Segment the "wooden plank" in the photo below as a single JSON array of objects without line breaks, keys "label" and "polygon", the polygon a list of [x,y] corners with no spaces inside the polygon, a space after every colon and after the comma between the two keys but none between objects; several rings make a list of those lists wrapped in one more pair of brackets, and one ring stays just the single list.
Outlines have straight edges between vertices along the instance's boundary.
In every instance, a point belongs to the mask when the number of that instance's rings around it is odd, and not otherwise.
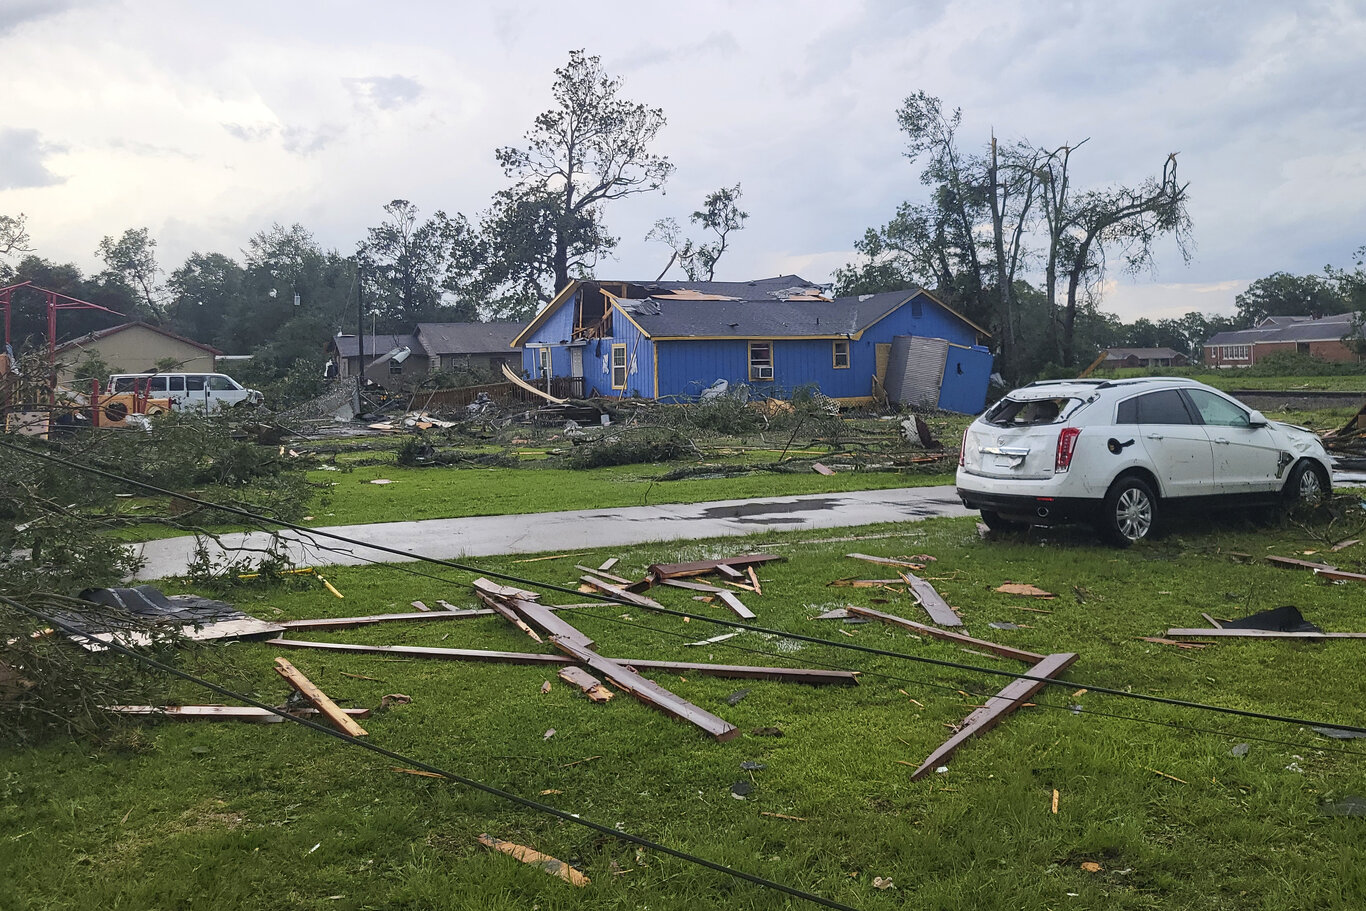
[{"label": "wooden plank", "polygon": [[767,554],[753,554],[717,560],[697,561],[688,563],[668,564],[654,564],[649,567],[649,572],[660,579],[692,576],[715,572],[718,565],[723,564],[730,567],[739,567],[785,559],[781,555]]},{"label": "wooden plank", "polygon": [[532,601],[539,601],[541,597],[539,593],[510,586],[502,585],[481,577],[472,583],[473,587],[478,591],[499,599],[516,598]]},{"label": "wooden plank", "polygon": [[659,603],[651,599],[611,584],[593,576],[585,575],[580,577],[580,580],[597,590],[609,593],[619,597],[626,602],[647,608],[662,608]]},{"label": "wooden plank", "polygon": [[566,682],[579,688],[595,703],[601,703],[609,701],[613,698],[613,694],[598,679],[579,667],[575,666],[569,666],[559,669],[558,674],[559,678]]},{"label": "wooden plank", "polygon": [[735,569],[730,566],[723,563],[719,563],[716,568],[717,573],[730,579],[741,579],[745,577],[739,570]]},{"label": "wooden plank", "polygon": [[546,400],[554,404],[566,404],[568,400],[555,397],[544,391],[539,389],[523,380],[514,373],[512,371],[507,364],[502,364],[502,371],[507,380],[520,388]]},{"label": "wooden plank", "polygon": [[903,627],[928,636],[972,646],[1001,656],[1033,665],[1043,660],[1047,656],[979,639],[966,635],[930,626],[883,612],[859,606],[849,605],[845,609],[848,613]]},{"label": "wooden plank", "polygon": [[1222,624],[1208,613],[1202,612],[1200,616],[1208,622],[1212,628],[1222,628]]},{"label": "wooden plank", "polygon": [[536,642],[540,644],[544,641],[510,606],[476,588],[476,595],[496,613],[502,616]]},{"label": "wooden plank", "polygon": [[[460,619],[495,615],[493,608],[453,609],[440,611],[396,613],[353,617],[324,618],[285,621],[275,624],[285,630],[326,630],[350,628],[392,621],[427,621]],[[586,602],[566,605],[543,605],[547,610],[556,611],[598,606],[610,606],[610,602]]]},{"label": "wooden plank", "polygon": [[1332,569],[1316,569],[1314,574],[1332,581],[1366,581],[1366,574],[1355,573]]},{"label": "wooden plank", "polygon": [[858,553],[845,554],[846,557],[884,565],[917,569],[923,568],[924,564],[891,558],[880,557]]},{"label": "wooden plank", "polygon": [[1337,567],[1329,564],[1312,562],[1288,557],[1271,555],[1265,558],[1268,563],[1286,568],[1308,569],[1318,571],[1336,571]]},{"label": "wooden plank", "polygon": [[590,883],[589,878],[562,861],[524,846],[494,838],[486,834],[482,834],[477,837],[480,843],[513,857],[525,863],[539,867],[542,871],[562,879],[577,887],[583,887]]},{"label": "wooden plank", "polygon": [[427,612],[431,610],[430,608],[425,605],[421,600],[411,602],[411,606],[422,612]]},{"label": "wooden plank", "polygon": [[753,588],[756,593],[762,595],[762,589],[757,574],[753,565],[751,565],[746,567],[746,572]]},{"label": "wooden plank", "polygon": [[929,583],[909,572],[898,572],[900,576],[910,587],[920,605],[927,613],[933,621],[943,626],[962,626],[962,620],[953,609]]},{"label": "wooden plank", "polygon": [[831,476],[835,474],[835,472],[820,462],[812,462],[812,469],[817,473],[824,476]]},{"label": "wooden plank", "polygon": [[618,576],[599,569],[580,564],[575,564],[574,567],[583,572],[594,574],[599,577],[616,583],[620,585],[628,586],[636,584],[638,580],[633,580]]},{"label": "wooden plank", "polygon": [[604,572],[609,571],[619,562],[619,558],[614,557],[606,560],[598,567],[598,571]]},{"label": "wooden plank", "polygon": [[442,659],[537,665],[561,665],[569,663],[563,656],[529,653],[413,646],[364,645],[348,643],[316,642],[279,638],[266,641],[271,645],[284,648],[293,648],[381,655],[396,655],[408,657],[426,657]]},{"label": "wooden plank", "polygon": [[[433,647],[373,645],[282,639],[272,639],[266,643],[277,647],[436,659],[549,666],[573,664],[573,659],[563,655]],[[836,683],[850,685],[857,685],[858,672],[813,669],[731,665],[624,658],[615,658],[616,663],[642,671],[654,670],[738,679],[754,679],[814,684]]]},{"label": "wooden plank", "polygon": [[275,660],[276,671],[293,687],[310,702],[338,729],[352,736],[366,736],[367,732],[348,715],[319,688],[285,658],[278,656]]},{"label": "wooden plank", "polygon": [[507,603],[523,621],[549,636],[565,638],[576,642],[583,648],[591,649],[596,643],[576,628],[541,605],[522,599],[511,599]]},{"label": "wooden plank", "polygon": [[727,590],[722,590],[717,593],[717,597],[738,616],[742,619],[753,619],[757,616],[745,606],[735,594]]},{"label": "wooden plank", "polygon": [[1013,681],[992,697],[984,705],[967,716],[957,733],[932,753],[912,774],[912,780],[918,780],[945,762],[966,741],[991,729],[1046,685],[1047,680],[1054,678],[1076,661],[1078,657],[1076,653],[1055,653],[1047,656],[1027,672],[1027,676]]},{"label": "wooden plank", "polygon": [[729,591],[717,586],[695,582],[683,579],[672,579],[661,579],[661,584],[663,585],[686,589],[711,593],[717,593]]},{"label": "wooden plank", "polygon": [[603,675],[616,686],[629,692],[640,700],[675,717],[693,724],[712,736],[720,743],[738,736],[739,729],[723,719],[687,701],[650,681],[612,659],[603,657],[568,640],[552,637],[552,643],[576,661]]},{"label": "wooden plank", "polygon": [[[252,706],[204,705],[169,705],[163,706],[141,705],[109,705],[100,707],[105,711],[131,715],[143,715],[188,720],[234,720],[261,723],[277,723],[285,720],[281,715]],[[351,717],[362,718],[370,717],[370,710],[365,708],[350,708],[341,710]],[[289,715],[317,715],[318,709],[296,709],[288,711]]]},{"label": "wooden plank", "polygon": [[1366,632],[1287,632],[1270,630],[1225,628],[1174,628],[1167,631],[1167,636],[1178,636],[1204,638],[1209,637],[1283,638],[1316,640],[1335,639],[1366,639]]}]

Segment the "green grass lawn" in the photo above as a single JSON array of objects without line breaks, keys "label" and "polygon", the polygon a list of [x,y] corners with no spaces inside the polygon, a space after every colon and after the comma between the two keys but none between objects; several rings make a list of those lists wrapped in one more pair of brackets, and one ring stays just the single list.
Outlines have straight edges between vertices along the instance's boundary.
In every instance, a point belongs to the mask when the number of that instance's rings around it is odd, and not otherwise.
[{"label": "green grass lawn", "polygon": [[[970,519],[849,530],[862,540],[823,542],[838,530],[594,551],[577,562],[622,558],[614,572],[638,577],[648,564],[771,549],[789,560],[762,567],[763,596],[741,595],[763,625],[829,640],[824,646],[751,633],[698,649],[683,645],[723,631],[702,617],[722,615],[682,590],[652,590],[664,605],[694,613],[691,622],[630,607],[585,608],[565,614],[610,656],[861,669],[862,685],[848,689],[654,674],[659,684],[736,724],[743,734],[724,745],[623,695],[598,706],[541,668],[282,651],[256,642],[185,652],[181,665],[274,704],[288,692],[270,666],[282,653],[343,704],[374,707],[386,693],[413,697],[363,722],[376,744],[554,806],[859,908],[1092,909],[1357,909],[1366,901],[1365,818],[1323,816],[1321,803],[1366,793],[1366,746],[1324,738],[1304,728],[1168,707],[1082,690],[1100,686],[1362,726],[1360,642],[1227,641],[1198,651],[1140,641],[1174,626],[1202,626],[1201,611],[1225,618],[1290,603],[1327,630],[1362,631],[1361,589],[1233,556],[1280,554],[1316,559],[1349,528],[1264,527],[1237,516],[1188,520],[1153,542],[1120,552],[1075,529],[983,540]],[[0,908],[661,909],[814,907],[668,857],[654,855],[443,781],[393,772],[389,761],[295,726],[220,723],[131,724],[109,740],[0,750]],[[1079,653],[1066,681],[958,752],[943,773],[912,783],[909,772],[1004,680],[984,673],[840,650],[848,642],[970,665],[1014,670],[1021,666],[882,626],[814,620],[823,610],[854,602],[925,621],[905,593],[826,586],[839,577],[889,578],[888,568],[844,558],[851,551],[888,556],[927,553],[939,558],[922,573],[961,613],[970,634],[1034,651]],[[329,570],[342,602],[321,590],[240,590],[229,597],[256,616],[292,618],[408,610],[411,599],[473,606],[467,573],[389,566]],[[339,641],[522,650],[542,649],[497,617],[383,626],[299,637]],[[578,863],[594,881],[582,891],[477,844],[481,831]],[[508,557],[485,565],[545,582],[573,583],[572,559],[519,563]],[[1044,602],[995,593],[1003,581],[1030,582],[1058,595]],[[1366,569],[1366,544],[1330,556],[1343,569]],[[755,787],[743,802],[730,794],[740,779]],[[186,684],[185,701],[216,701]]]}]

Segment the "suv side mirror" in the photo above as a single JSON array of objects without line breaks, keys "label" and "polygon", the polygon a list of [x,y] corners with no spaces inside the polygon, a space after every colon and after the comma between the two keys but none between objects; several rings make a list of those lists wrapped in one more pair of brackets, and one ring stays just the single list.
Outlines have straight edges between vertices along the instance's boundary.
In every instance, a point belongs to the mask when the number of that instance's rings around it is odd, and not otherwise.
[{"label": "suv side mirror", "polygon": [[1253,428],[1266,427],[1269,422],[1260,411],[1254,410],[1249,413],[1249,426]]}]

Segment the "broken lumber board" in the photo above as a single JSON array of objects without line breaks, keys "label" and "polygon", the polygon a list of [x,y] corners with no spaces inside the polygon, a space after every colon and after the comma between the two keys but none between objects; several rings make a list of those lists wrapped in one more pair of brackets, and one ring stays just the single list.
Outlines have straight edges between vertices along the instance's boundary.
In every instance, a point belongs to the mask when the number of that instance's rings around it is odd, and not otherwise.
[{"label": "broken lumber board", "polygon": [[730,566],[724,563],[718,563],[716,570],[718,574],[731,579],[740,579],[744,578],[744,574]]},{"label": "broken lumber board", "polygon": [[1289,638],[1314,640],[1331,639],[1366,639],[1366,632],[1317,632],[1305,631],[1301,632],[1231,628],[1176,628],[1167,630],[1167,636],[1178,636],[1202,638],[1207,637]]},{"label": "broken lumber board", "polygon": [[338,729],[352,736],[366,736],[367,732],[358,724],[318,687],[284,657],[275,657],[276,670],[288,683],[311,703]]},{"label": "broken lumber board", "polygon": [[482,577],[471,583],[476,590],[497,598],[519,598],[532,601],[539,601],[541,597],[539,593],[510,586],[501,585]]},{"label": "broken lumber board", "polygon": [[659,603],[651,599],[626,590],[590,575],[582,575],[580,580],[596,589],[619,597],[624,601],[637,606],[648,608],[662,608]]},{"label": "broken lumber board", "polygon": [[918,780],[946,761],[964,742],[991,729],[1013,711],[1017,709],[1055,677],[1076,661],[1079,655],[1073,653],[1055,653],[1047,656],[1027,672],[1026,676],[1013,681],[964,719],[957,733],[932,753],[911,775],[911,780]]},{"label": "broken lumber board", "polygon": [[[416,646],[371,645],[284,639],[273,639],[265,643],[277,647],[439,659],[537,665],[569,665],[576,662],[564,655]],[[684,672],[724,678],[754,679],[815,684],[835,683],[857,685],[859,672],[796,668],[730,665],[623,658],[611,659],[622,665],[644,671],[655,670],[677,673]]]},{"label": "broken lumber board", "polygon": [[833,470],[819,462],[812,462],[812,469],[817,473],[824,476],[831,476],[835,474]]},{"label": "broken lumber board", "polygon": [[856,559],[879,564],[917,569],[924,566],[924,562],[914,562],[903,560],[875,556],[858,553],[851,553],[844,555],[848,558]]},{"label": "broken lumber board", "polygon": [[925,635],[972,646],[1008,658],[1021,661],[1030,665],[1035,665],[1047,656],[1018,649],[927,625],[876,610],[859,606],[849,605],[845,609],[848,613],[900,626]]},{"label": "broken lumber board", "polygon": [[891,585],[904,585],[904,579],[865,579],[843,578],[826,583],[827,587],[844,587],[867,588]]},{"label": "broken lumber board", "polygon": [[767,554],[752,554],[738,557],[673,564],[653,564],[648,568],[648,572],[659,579],[695,576],[717,571],[717,566],[724,564],[730,567],[739,567],[785,559],[781,555]]},{"label": "broken lumber board", "polygon": [[619,558],[614,557],[606,560],[598,567],[598,570],[604,572],[609,571],[619,562]]},{"label": "broken lumber board", "polygon": [[1265,558],[1268,563],[1286,568],[1295,568],[1319,571],[1337,571],[1337,566],[1313,562],[1287,557],[1272,555]]},{"label": "broken lumber board", "polygon": [[[167,705],[163,706],[141,705],[109,705],[100,707],[105,711],[130,715],[142,715],[190,720],[235,720],[262,723],[284,722],[284,717],[269,710],[250,706],[208,705]],[[367,718],[371,711],[362,707],[341,710],[350,717]],[[318,715],[318,709],[291,709],[285,714],[294,715]]]},{"label": "broken lumber board", "polygon": [[756,593],[762,595],[762,588],[753,564],[746,567],[746,572],[753,588]]},{"label": "broken lumber board", "polygon": [[616,686],[632,694],[638,699],[675,717],[693,724],[712,736],[720,743],[732,739],[740,732],[736,726],[657,685],[617,662],[582,647],[578,643],[553,636],[551,642],[577,662],[603,675]]},{"label": "broken lumber board", "polygon": [[549,636],[570,639],[586,649],[593,649],[594,641],[570,624],[542,606],[531,601],[513,598],[506,603],[522,620]]},{"label": "broken lumber board", "polygon": [[717,586],[680,579],[664,579],[660,581],[662,585],[710,593],[714,594],[724,592],[729,590]]},{"label": "broken lumber board", "polygon": [[524,846],[494,838],[486,834],[478,835],[479,843],[511,856],[525,863],[538,867],[545,872],[562,879],[575,886],[582,887],[590,883],[589,878],[563,861]]},{"label": "broken lumber board", "polygon": [[579,688],[595,703],[600,703],[610,701],[614,695],[595,677],[577,666],[569,666],[559,669],[558,674],[559,678],[566,682]]},{"label": "broken lumber board", "polygon": [[1316,575],[1332,581],[1366,581],[1366,574],[1348,572],[1335,569],[1317,569],[1313,571]]},{"label": "broken lumber board", "polygon": [[516,375],[505,362],[502,366],[502,371],[505,377],[516,386],[554,404],[565,404],[569,401],[563,398],[559,398],[537,388]]},{"label": "broken lumber board", "polygon": [[[491,608],[473,608],[425,612],[413,612],[334,618],[320,618],[300,620],[282,621],[276,624],[286,630],[325,630],[349,628],[391,621],[424,621],[461,619],[473,617],[493,616],[496,612]],[[598,606],[610,606],[610,602],[585,602],[565,605],[541,605],[548,610],[556,611]]]},{"label": "broken lumber board", "polygon": [[719,590],[716,596],[741,619],[754,619],[756,616],[747,606],[742,603],[736,595],[728,590]]},{"label": "broken lumber board", "polygon": [[920,605],[935,622],[943,626],[962,626],[962,620],[940,594],[926,581],[909,572],[899,572],[899,574],[912,590]]},{"label": "broken lumber board", "polygon": [[599,568],[595,568],[580,564],[574,564],[574,568],[586,573],[594,574],[599,577],[616,583],[625,586],[635,585],[640,580],[632,580],[612,574]]},{"label": "broken lumber board", "polygon": [[496,613],[502,616],[516,627],[529,636],[534,641],[540,644],[544,641],[511,607],[480,589],[476,589],[476,595]]}]

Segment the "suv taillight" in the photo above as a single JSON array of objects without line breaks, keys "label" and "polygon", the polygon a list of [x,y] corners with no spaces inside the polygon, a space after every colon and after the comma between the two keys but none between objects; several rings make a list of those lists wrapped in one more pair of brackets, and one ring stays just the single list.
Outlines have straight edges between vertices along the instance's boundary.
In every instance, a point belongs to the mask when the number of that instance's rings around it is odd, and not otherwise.
[{"label": "suv taillight", "polygon": [[1065,427],[1060,431],[1057,443],[1055,463],[1055,472],[1060,473],[1068,471],[1076,446],[1076,442],[1081,432],[1081,428],[1071,427]]},{"label": "suv taillight", "polygon": [[961,467],[965,466],[965,456],[967,443],[968,431],[971,428],[965,428],[960,443],[960,454],[958,464]]}]

